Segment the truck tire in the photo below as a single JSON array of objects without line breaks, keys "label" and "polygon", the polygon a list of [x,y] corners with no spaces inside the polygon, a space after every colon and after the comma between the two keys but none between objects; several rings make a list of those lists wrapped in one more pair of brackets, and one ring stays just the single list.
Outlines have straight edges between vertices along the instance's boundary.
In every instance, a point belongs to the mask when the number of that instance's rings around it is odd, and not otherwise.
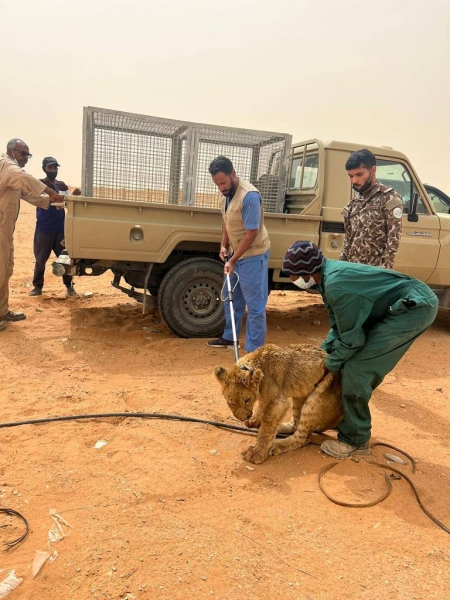
[{"label": "truck tire", "polygon": [[216,337],[224,331],[225,319],[221,296],[221,291],[223,283],[223,266],[218,261],[208,258],[190,258],[174,266],[164,277],[159,288],[158,299],[158,305],[161,316],[168,327],[180,337],[193,338]]}]

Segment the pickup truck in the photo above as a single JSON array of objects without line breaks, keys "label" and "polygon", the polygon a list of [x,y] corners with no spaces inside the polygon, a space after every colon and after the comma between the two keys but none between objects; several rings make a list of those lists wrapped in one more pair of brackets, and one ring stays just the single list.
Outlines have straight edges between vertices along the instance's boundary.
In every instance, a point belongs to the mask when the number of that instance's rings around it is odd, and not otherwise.
[{"label": "pickup truck", "polygon": [[[85,111],[85,139],[83,196],[66,196],[65,246],[70,258],[66,257],[65,271],[75,275],[96,276],[112,270],[114,286],[147,305],[157,305],[164,321],[173,332],[182,337],[210,337],[222,334],[224,321],[221,293],[223,282],[223,266],[218,257],[221,234],[221,217],[218,207],[219,198],[213,187],[198,193],[199,180],[209,187],[208,161],[221,153],[227,154],[234,162],[238,175],[251,180],[261,191],[266,208],[265,221],[271,242],[269,273],[269,289],[294,289],[281,269],[283,256],[291,243],[301,238],[315,242],[329,258],[338,259],[345,238],[341,210],[353,196],[345,165],[351,152],[364,147],[368,148],[376,155],[378,180],[396,189],[404,200],[403,233],[394,268],[420,279],[433,288],[444,306],[450,306],[450,216],[437,213],[412,165],[404,154],[390,148],[315,139],[289,145],[290,137],[271,136],[256,151],[259,158],[271,140],[278,139],[265,159],[265,169],[256,168],[254,147],[249,162],[254,168],[246,174],[242,155],[236,156],[236,145],[217,144],[210,136],[205,143],[209,150],[208,160],[199,156],[200,144],[192,143],[193,156],[189,157],[186,148],[175,161],[172,146],[170,181],[164,196],[161,176],[161,161],[156,157],[139,168],[156,173],[153,178],[133,188],[125,176],[135,168],[132,164],[122,165],[105,146],[105,139],[116,147],[118,133],[109,124],[99,135]],[[133,135],[143,135],[128,128],[126,141],[133,150]],[[155,198],[145,198],[144,190],[159,190]],[[198,181],[188,174],[190,163],[195,165]],[[105,109],[88,109],[92,116]],[[118,170],[117,179],[113,181],[114,169]],[[275,201],[266,202],[271,193]],[[92,140],[99,142],[97,151]],[[122,277],[129,287],[121,285]],[[138,168],[136,178],[141,179]]]}]

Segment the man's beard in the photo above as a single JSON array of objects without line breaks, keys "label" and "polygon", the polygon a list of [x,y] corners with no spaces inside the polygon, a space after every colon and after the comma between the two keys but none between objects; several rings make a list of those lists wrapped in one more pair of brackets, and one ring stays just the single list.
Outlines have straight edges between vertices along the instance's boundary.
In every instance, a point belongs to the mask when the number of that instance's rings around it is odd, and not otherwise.
[{"label": "man's beard", "polygon": [[368,190],[369,190],[372,185],[373,181],[373,175],[369,177],[369,178],[364,185],[359,188],[360,189],[356,188],[353,184],[352,188],[357,192],[361,194],[362,194]]},{"label": "man's beard", "polygon": [[232,181],[231,181],[229,190],[227,192],[226,196],[230,198],[232,198],[234,195],[236,191],[236,186],[234,182]]}]

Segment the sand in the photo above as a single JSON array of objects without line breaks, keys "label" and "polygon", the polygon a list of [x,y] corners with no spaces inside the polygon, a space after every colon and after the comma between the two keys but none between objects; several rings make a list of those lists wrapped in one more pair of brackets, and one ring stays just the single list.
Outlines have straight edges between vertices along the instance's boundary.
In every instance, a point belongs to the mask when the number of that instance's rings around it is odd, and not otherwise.
[{"label": "sand", "polygon": [[[406,481],[392,480],[393,490],[387,501],[370,508],[348,508],[335,505],[320,492],[316,476],[331,460],[314,445],[269,460],[262,465],[248,465],[239,454],[251,441],[250,437],[201,424],[131,418],[111,418],[0,428],[2,459],[0,469],[0,506],[19,510],[29,521],[31,534],[14,552],[1,554],[0,568],[14,568],[24,583],[10,594],[11,600],[126,599],[248,599],[357,600],[440,599],[447,597],[450,586],[450,536],[424,515]],[[234,423],[213,374],[214,365],[232,365],[234,352],[208,348],[202,339],[179,339],[166,328],[155,309],[143,317],[141,306],[110,286],[111,274],[76,279],[77,298],[67,299],[61,280],[52,275],[49,261],[43,297],[30,298],[33,258],[34,208],[23,205],[16,232],[16,263],[11,285],[11,309],[26,311],[28,320],[10,326],[0,336],[1,391],[1,423],[54,416],[112,412],[159,412]],[[448,311],[440,310],[436,323],[417,342],[372,397],[373,439],[400,447],[419,461],[413,478],[425,507],[450,527],[450,384],[448,376],[450,325]],[[305,293],[272,292],[268,306],[268,342],[284,345],[295,342],[321,343],[328,331],[326,311],[318,298]],[[343,461],[323,480],[329,492],[346,502],[368,502],[384,491],[384,471],[363,461]],[[68,537],[48,546],[47,537],[53,524],[48,511],[55,509],[71,526]],[[30,569],[36,550],[59,553],[33,580]],[[0,514],[0,541],[21,533],[20,523]],[[373,452],[381,462],[389,449],[376,448]],[[410,466],[399,466],[410,476]],[[96,450],[99,439],[108,442]]]}]

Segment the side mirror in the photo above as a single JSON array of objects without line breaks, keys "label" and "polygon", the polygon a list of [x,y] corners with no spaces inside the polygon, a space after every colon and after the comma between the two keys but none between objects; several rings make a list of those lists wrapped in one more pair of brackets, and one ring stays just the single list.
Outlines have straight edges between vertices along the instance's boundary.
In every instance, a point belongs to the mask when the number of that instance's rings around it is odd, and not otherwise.
[{"label": "side mirror", "polygon": [[413,195],[412,201],[410,203],[410,209],[408,215],[408,221],[411,222],[418,222],[417,208],[418,202],[418,197],[419,197],[417,192],[416,191]]}]

